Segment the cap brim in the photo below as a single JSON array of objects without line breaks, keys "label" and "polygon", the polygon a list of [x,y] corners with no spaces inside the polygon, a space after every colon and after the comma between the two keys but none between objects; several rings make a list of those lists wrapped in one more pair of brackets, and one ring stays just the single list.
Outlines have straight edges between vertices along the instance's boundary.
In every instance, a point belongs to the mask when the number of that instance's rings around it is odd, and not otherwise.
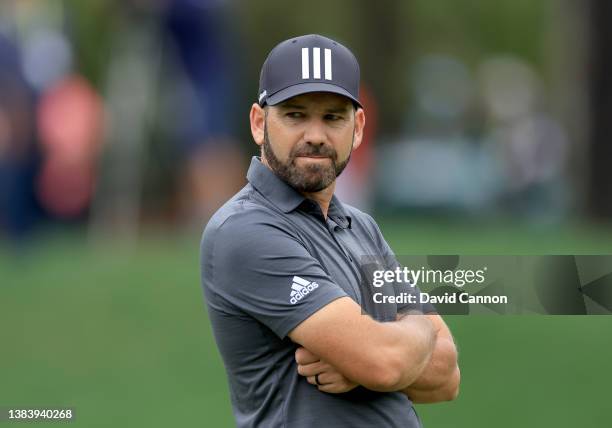
[{"label": "cap brim", "polygon": [[269,105],[275,105],[293,97],[307,93],[320,92],[324,92],[333,93],[345,96],[354,102],[360,107],[362,107],[361,102],[343,88],[329,83],[302,83],[300,84],[294,85],[281,90],[273,94],[265,99],[265,103]]}]

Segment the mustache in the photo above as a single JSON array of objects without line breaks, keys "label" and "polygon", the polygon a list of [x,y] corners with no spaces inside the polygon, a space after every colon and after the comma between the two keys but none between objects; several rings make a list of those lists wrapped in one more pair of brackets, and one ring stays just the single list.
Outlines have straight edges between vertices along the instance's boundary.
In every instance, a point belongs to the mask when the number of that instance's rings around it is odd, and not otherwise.
[{"label": "mustache", "polygon": [[297,147],[291,154],[292,159],[302,156],[313,156],[328,157],[335,161],[337,158],[337,153],[332,147],[325,145],[316,146],[308,145],[304,145],[306,146]]}]

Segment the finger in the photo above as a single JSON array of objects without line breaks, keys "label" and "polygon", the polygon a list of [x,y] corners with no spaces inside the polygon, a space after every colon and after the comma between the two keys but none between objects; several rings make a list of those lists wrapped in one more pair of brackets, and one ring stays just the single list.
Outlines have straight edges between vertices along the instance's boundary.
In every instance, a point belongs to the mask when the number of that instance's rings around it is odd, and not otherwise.
[{"label": "finger", "polygon": [[359,386],[355,383],[343,381],[329,383],[322,385],[317,386],[318,390],[322,392],[331,393],[335,394],[347,392]]},{"label": "finger", "polygon": [[295,358],[297,363],[303,365],[310,364],[316,362],[320,360],[319,356],[316,355],[303,347],[299,347],[295,353]]},{"label": "finger", "polygon": [[339,384],[328,384],[324,385],[318,386],[318,390],[322,392],[334,394],[338,394],[350,391],[351,390],[355,388],[352,386],[345,385]]},{"label": "finger", "polygon": [[334,372],[322,372],[319,376],[319,382],[322,384],[340,384],[345,383],[346,379],[340,373]]},{"label": "finger", "polygon": [[325,364],[319,361],[311,364],[303,365],[299,364],[297,369],[299,374],[303,376],[313,376],[316,374],[326,371],[329,367]]},{"label": "finger", "polygon": [[[317,375],[307,376],[306,378],[309,383],[315,385],[323,385],[329,383],[330,383],[329,376],[328,374],[324,373],[320,373]],[[318,378],[318,384],[317,381],[317,376]]]},{"label": "finger", "polygon": [[320,385],[317,387],[319,391],[329,393],[337,393],[342,392],[340,387],[336,384],[326,384],[324,385]]}]

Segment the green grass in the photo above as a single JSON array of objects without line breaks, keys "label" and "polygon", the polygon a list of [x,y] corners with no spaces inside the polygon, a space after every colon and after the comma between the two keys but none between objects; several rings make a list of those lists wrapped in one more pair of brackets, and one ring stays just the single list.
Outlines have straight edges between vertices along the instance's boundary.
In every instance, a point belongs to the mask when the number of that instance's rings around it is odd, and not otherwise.
[{"label": "green grass", "polygon": [[183,246],[172,241],[149,242],[131,250],[118,248],[108,244],[92,251],[81,244],[59,243],[41,248],[17,265],[9,266],[3,257],[2,276],[2,335],[4,344],[1,358],[3,374],[0,402],[5,405],[70,406],[76,408],[75,426],[106,427],[229,426],[232,422],[224,373],[205,314],[198,272],[197,238]]},{"label": "green grass", "polygon": [[[122,247],[115,241],[92,247],[79,238],[48,239],[33,246],[26,256],[16,258],[4,249],[0,253],[0,316],[2,340],[0,406],[69,406],[76,409],[75,427],[152,427],[233,426],[225,375],[207,320],[199,282],[198,233],[188,238],[147,238],[132,248]],[[603,413],[607,408],[612,375],[607,364],[612,360],[612,317],[471,316],[446,318],[458,342],[463,379],[461,396],[453,403],[417,406],[426,427],[602,427],[610,423]],[[404,222],[396,219],[380,223],[389,241],[398,253],[513,253],[522,254],[605,253],[612,247],[609,231],[577,228],[544,231],[524,228],[453,226],[421,222]]]}]

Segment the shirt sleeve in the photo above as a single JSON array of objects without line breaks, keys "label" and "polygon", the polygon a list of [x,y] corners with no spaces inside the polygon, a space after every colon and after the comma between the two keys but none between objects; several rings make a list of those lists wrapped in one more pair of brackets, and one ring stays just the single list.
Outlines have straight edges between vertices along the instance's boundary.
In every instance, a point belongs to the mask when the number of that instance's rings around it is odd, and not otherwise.
[{"label": "shirt sleeve", "polygon": [[235,213],[221,225],[210,239],[215,239],[208,256],[212,259],[205,262],[212,270],[207,286],[227,304],[253,317],[273,331],[282,340],[290,331],[314,313],[334,300],[347,295],[337,284],[332,281],[319,262],[310,254],[289,225],[275,224],[266,213]]}]

